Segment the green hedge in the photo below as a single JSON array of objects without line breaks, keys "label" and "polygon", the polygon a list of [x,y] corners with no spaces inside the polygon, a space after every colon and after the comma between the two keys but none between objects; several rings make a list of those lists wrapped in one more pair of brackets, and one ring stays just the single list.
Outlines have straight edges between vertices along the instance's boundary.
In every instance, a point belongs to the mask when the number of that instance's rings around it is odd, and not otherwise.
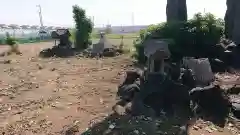
[{"label": "green hedge", "polygon": [[140,63],[144,63],[146,59],[143,52],[143,48],[142,44],[146,39],[151,38],[167,39],[171,39],[169,48],[171,52],[173,59],[179,59],[184,56],[199,57],[215,57],[214,47],[220,40],[223,35],[224,27],[224,22],[220,19],[216,19],[215,16],[209,13],[202,15],[200,12],[191,19],[186,22],[181,22],[163,23],[156,25],[151,25],[145,30],[140,31],[139,37],[134,44],[136,51],[134,56]]}]

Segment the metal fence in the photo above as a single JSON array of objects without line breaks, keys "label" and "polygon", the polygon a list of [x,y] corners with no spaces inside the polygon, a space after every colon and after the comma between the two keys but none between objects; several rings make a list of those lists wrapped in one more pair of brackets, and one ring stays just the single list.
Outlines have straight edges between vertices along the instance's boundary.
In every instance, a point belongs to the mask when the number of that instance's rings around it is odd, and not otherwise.
[{"label": "metal fence", "polygon": [[9,33],[9,35],[15,38],[16,38],[16,40],[20,43],[27,43],[40,42],[46,40],[50,40],[51,38],[51,31],[47,31],[47,33],[45,34],[41,34],[37,31],[39,30],[30,30],[32,29],[24,30],[23,29],[17,30],[8,29],[6,30],[0,30],[0,44],[5,44],[6,33]]}]

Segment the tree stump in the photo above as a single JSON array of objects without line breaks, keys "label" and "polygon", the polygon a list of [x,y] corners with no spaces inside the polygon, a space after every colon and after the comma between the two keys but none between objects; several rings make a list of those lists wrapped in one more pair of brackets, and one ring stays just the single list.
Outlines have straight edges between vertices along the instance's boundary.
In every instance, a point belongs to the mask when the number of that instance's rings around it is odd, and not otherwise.
[{"label": "tree stump", "polygon": [[212,71],[210,63],[208,58],[195,59],[193,58],[184,58],[183,61],[183,65],[187,68],[192,70],[196,80],[196,85],[205,86],[209,85],[214,79],[214,75]]}]

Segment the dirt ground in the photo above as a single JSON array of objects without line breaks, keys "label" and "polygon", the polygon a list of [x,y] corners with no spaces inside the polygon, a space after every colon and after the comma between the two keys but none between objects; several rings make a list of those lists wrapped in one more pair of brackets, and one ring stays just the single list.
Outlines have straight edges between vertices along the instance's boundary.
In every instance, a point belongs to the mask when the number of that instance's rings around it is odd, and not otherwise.
[{"label": "dirt ground", "polygon": [[[0,57],[0,132],[4,135],[56,135],[60,134],[67,135],[81,134],[86,135],[118,135],[135,134],[144,135],[165,134],[158,132],[153,132],[157,128],[152,128],[153,119],[149,118],[139,118],[138,120],[129,116],[119,116],[113,114],[112,107],[116,102],[116,96],[117,86],[120,82],[121,76],[125,71],[131,68],[132,62],[128,55],[124,55],[113,58],[105,58],[102,60],[90,59],[77,57],[69,58],[56,58],[42,59],[37,56],[41,49],[49,47],[54,43],[47,43],[29,44],[21,45],[20,49],[23,55],[19,56],[15,55]],[[190,128],[190,134],[195,135],[225,135],[238,134],[231,128],[227,127],[221,132],[217,128],[206,129],[207,126],[197,126],[201,128],[196,129],[196,127]],[[0,53],[8,48],[4,46],[0,46]],[[5,63],[6,60],[11,60],[11,63]],[[227,130],[227,128],[232,130]]]}]

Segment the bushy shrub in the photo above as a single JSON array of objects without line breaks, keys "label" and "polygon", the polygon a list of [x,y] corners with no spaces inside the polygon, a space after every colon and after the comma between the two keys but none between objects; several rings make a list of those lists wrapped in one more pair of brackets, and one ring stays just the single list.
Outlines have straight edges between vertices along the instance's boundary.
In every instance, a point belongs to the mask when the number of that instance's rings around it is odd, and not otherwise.
[{"label": "bushy shrub", "polygon": [[6,33],[6,38],[5,43],[10,46],[10,50],[6,53],[11,54],[12,53],[21,54],[21,51],[20,53],[19,48],[17,40],[13,37],[10,36],[9,33]]},{"label": "bushy shrub", "polygon": [[71,29],[70,31],[71,37],[70,35],[70,40],[71,42],[75,42],[76,37],[75,39],[76,33],[76,29]]},{"label": "bushy shrub", "polygon": [[171,39],[172,43],[171,41],[169,48],[171,52],[173,60],[174,59],[180,58],[184,56],[199,57],[215,57],[214,46],[218,43],[220,39],[223,35],[224,22],[220,19],[216,19],[215,16],[209,13],[203,15],[200,13],[196,13],[194,17],[186,22],[182,22],[162,23],[157,25],[153,25],[149,26],[146,30],[140,30],[140,37],[135,43],[136,54],[135,55],[136,59],[141,63],[145,61],[142,43],[148,38]]},{"label": "bushy shrub", "polygon": [[5,42],[7,45],[12,46],[16,44],[17,44],[17,43],[16,39],[10,36],[9,33],[6,33],[6,38]]},{"label": "bushy shrub", "polygon": [[73,8],[73,16],[75,23],[76,28],[75,39],[75,47],[79,49],[86,49],[91,42],[91,40],[90,39],[93,28],[93,24],[91,20],[88,18],[86,16],[85,10],[76,5],[74,5]]},{"label": "bushy shrub", "polygon": [[144,54],[144,48],[142,44],[142,41],[144,40],[139,40],[139,39],[133,42],[135,48],[135,52],[133,56],[136,60],[138,60],[139,63],[144,64],[146,62],[146,58]]}]

